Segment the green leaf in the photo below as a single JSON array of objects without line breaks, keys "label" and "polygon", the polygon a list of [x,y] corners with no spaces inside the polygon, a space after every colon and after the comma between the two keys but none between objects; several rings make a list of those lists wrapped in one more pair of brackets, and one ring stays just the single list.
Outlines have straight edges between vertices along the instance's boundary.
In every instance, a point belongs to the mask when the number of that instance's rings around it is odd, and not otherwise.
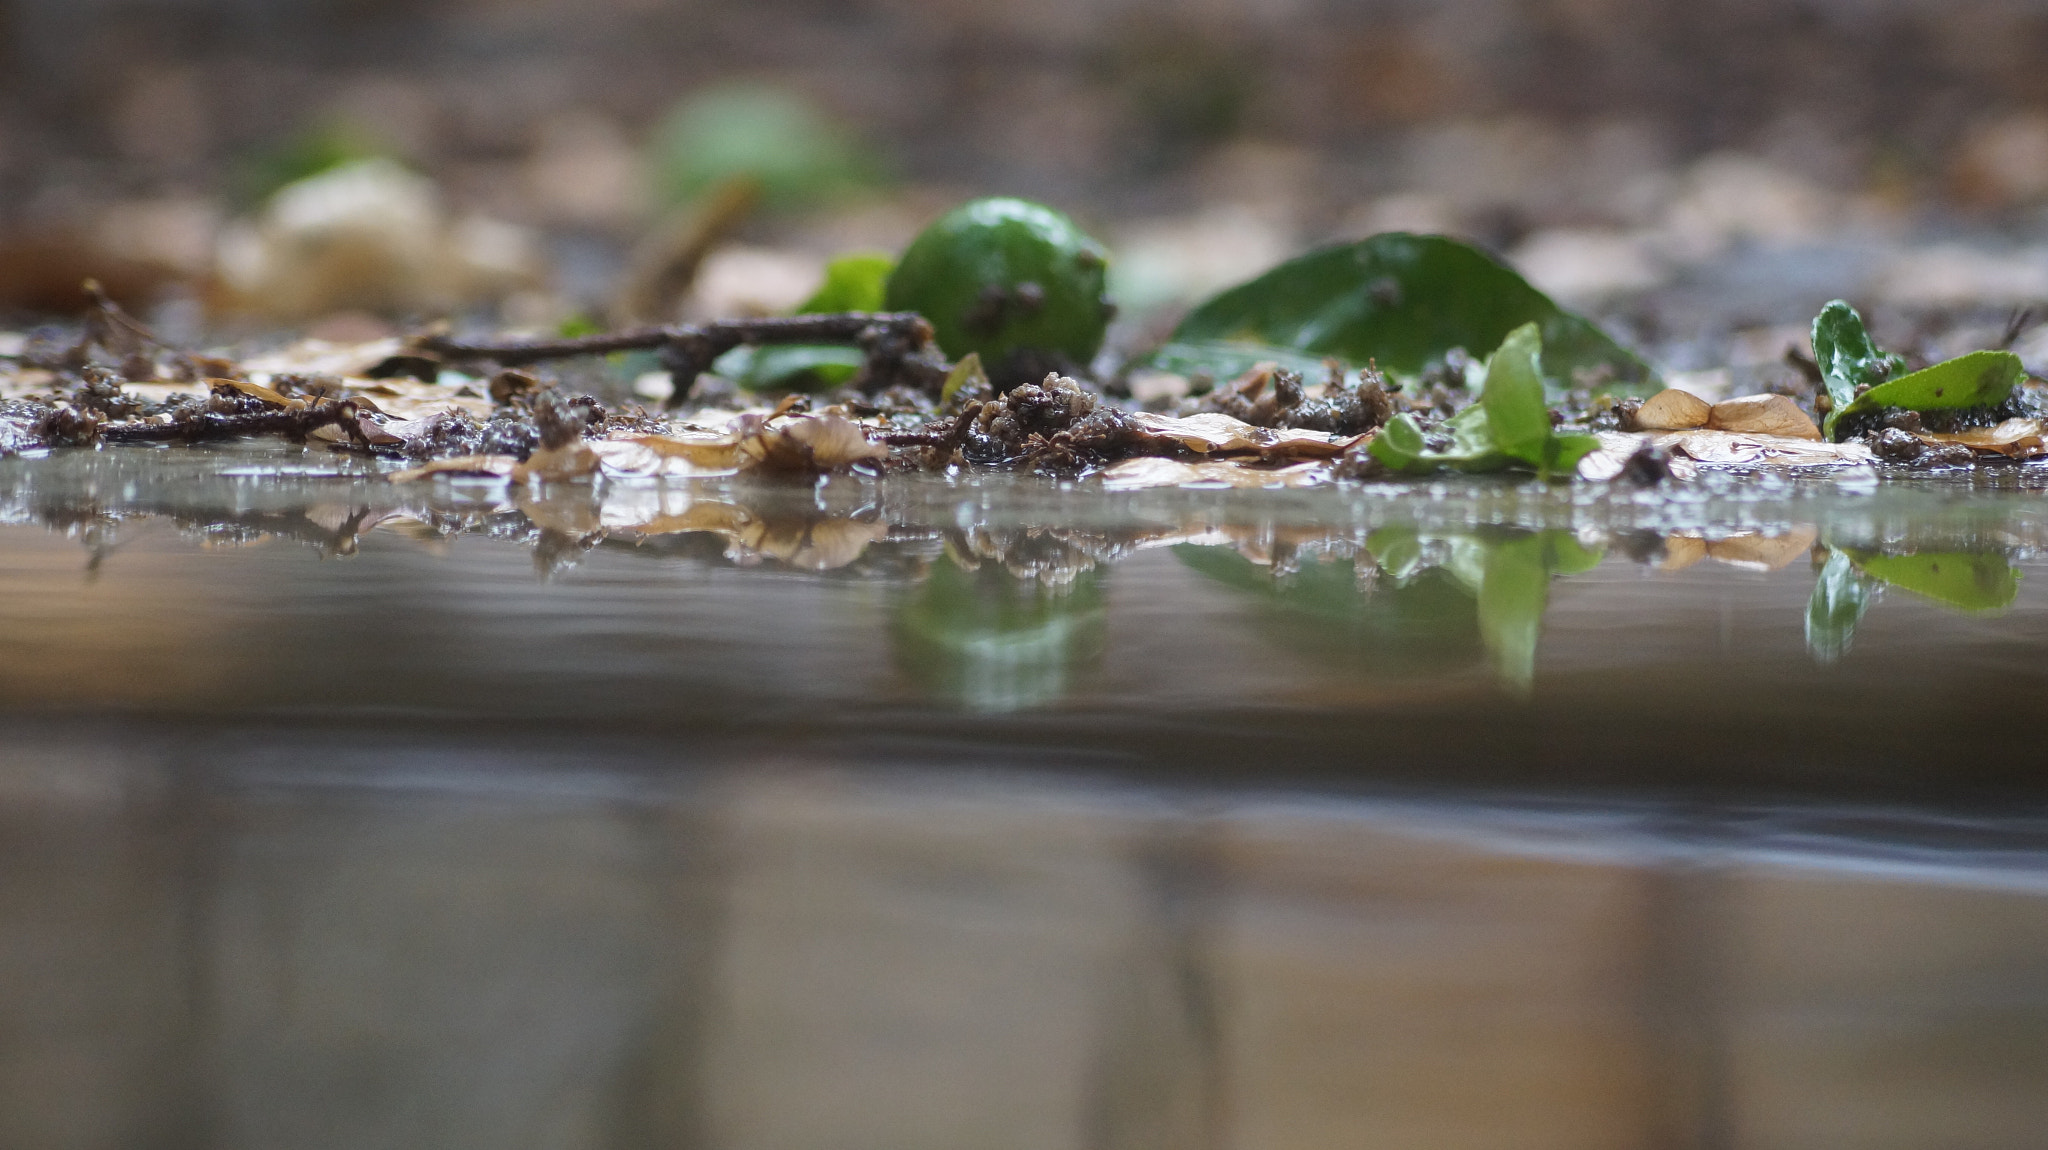
[{"label": "green leaf", "polygon": [[1985,350],[1966,354],[1877,385],[1830,412],[1824,428],[1831,437],[1839,420],[1850,415],[1889,408],[1925,411],[1993,407],[2003,403],[2026,374],[2021,359],[2010,352]]},{"label": "green leaf", "polygon": [[1582,383],[1608,395],[1649,395],[1661,386],[1652,370],[1585,319],[1561,309],[1519,275],[1471,245],[1440,236],[1387,233],[1366,240],[1308,253],[1209,300],[1190,314],[1152,361],[1155,366],[1184,373],[1203,369],[1220,378],[1237,375],[1260,361],[1332,357],[1357,367],[1372,361],[1397,376],[1412,376],[1439,362],[1455,347],[1474,353],[1497,346],[1519,325],[1536,323],[1548,353],[1551,390]]},{"label": "green leaf", "polygon": [[829,345],[777,345],[773,346],[736,348],[720,357],[714,364],[713,371],[749,390],[822,391],[845,384],[855,377],[865,360],[858,348]]},{"label": "green leaf", "polygon": [[1487,416],[1493,442],[1507,454],[1539,466],[1544,463],[1545,449],[1553,434],[1540,368],[1542,336],[1536,323],[1527,323],[1511,331],[1489,359],[1480,399]]},{"label": "green leaf", "polygon": [[1853,404],[1858,387],[1877,385],[1904,370],[1903,358],[1878,349],[1868,333],[1862,318],[1853,306],[1842,300],[1834,300],[1825,305],[1813,322],[1811,339],[1816,361],[1836,413]]},{"label": "green leaf", "polygon": [[1870,605],[1874,581],[1859,572],[1848,556],[1840,551],[1831,551],[1811,595],[1805,626],[1806,644],[1811,656],[1822,664],[1834,664],[1851,649],[1856,629]]},{"label": "green leaf", "polygon": [[[750,390],[821,391],[852,381],[865,361],[859,349],[843,345],[779,345],[737,348],[720,357],[713,370]],[[823,285],[797,309],[795,314],[816,314],[836,312],[870,312],[883,310],[884,285],[894,262],[887,255],[861,252],[838,256],[827,264]]]},{"label": "green leaf", "polygon": [[1531,322],[1513,330],[1487,362],[1479,401],[1458,412],[1444,425],[1453,442],[1445,449],[1431,449],[1419,423],[1407,413],[1394,417],[1368,445],[1367,450],[1389,470],[1409,474],[1426,474],[1447,468],[1473,473],[1499,471],[1518,461],[1534,467],[1542,476],[1570,475],[1584,456],[1599,447],[1598,438],[1584,434],[1557,435],[1552,425],[1541,374],[1542,338],[1538,326]]},{"label": "green leaf", "polygon": [[941,395],[941,404],[950,403],[961,390],[971,384],[979,388],[986,388],[989,384],[978,353],[970,352],[953,366],[943,383]]},{"label": "green leaf", "polygon": [[856,252],[835,257],[827,264],[824,281],[820,288],[797,309],[797,314],[818,314],[844,312],[874,312],[883,310],[887,279],[895,264],[894,258],[884,253]]},{"label": "green leaf", "polygon": [[1492,439],[1485,410],[1480,404],[1473,404],[1455,415],[1444,425],[1452,444],[1441,450],[1430,448],[1418,422],[1409,414],[1396,415],[1368,444],[1367,450],[1389,470],[1414,475],[1430,474],[1447,468],[1473,473],[1500,471],[1511,464],[1512,459],[1497,448]]},{"label": "green leaf", "polygon": [[1850,553],[1859,568],[1869,576],[1943,604],[1970,612],[1998,611],[2010,606],[2016,597],[2020,573],[2001,554],[1948,552],[1892,556]]}]

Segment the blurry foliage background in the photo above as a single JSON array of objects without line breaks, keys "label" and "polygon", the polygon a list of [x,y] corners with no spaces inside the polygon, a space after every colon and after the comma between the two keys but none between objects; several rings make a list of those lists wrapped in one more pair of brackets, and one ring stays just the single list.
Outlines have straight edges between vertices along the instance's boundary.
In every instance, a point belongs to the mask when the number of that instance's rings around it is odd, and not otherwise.
[{"label": "blurry foliage background", "polygon": [[[876,0],[698,0],[0,0],[0,242],[13,245],[0,274],[0,303],[34,303],[26,279],[65,276],[19,256],[76,235],[140,263],[196,269],[211,261],[221,223],[302,165],[337,149],[386,153],[435,178],[453,213],[477,213],[554,236],[548,255],[568,297],[586,299],[657,212],[656,189],[687,184],[646,152],[681,97],[730,82],[791,92],[837,120],[857,188],[893,179],[894,194],[847,201],[830,217],[756,219],[745,238],[817,250],[897,246],[942,207],[990,190],[1045,199],[1112,233],[1131,293],[1217,286],[1314,241],[1395,226],[1464,232],[1507,252],[1547,227],[1636,227],[1672,201],[1670,187],[1698,158],[1733,153],[1869,211],[2030,227],[2048,188],[2048,4],[2034,0],[1186,0]],[[1150,239],[1203,250],[1214,267],[1147,264]],[[1630,253],[1604,250],[1601,285],[1627,282]],[[1187,224],[1158,237],[1144,223],[1167,218]],[[1584,245],[1557,257],[1568,282]],[[770,261],[743,270],[757,284],[776,271]],[[717,302],[718,266],[699,289]],[[1766,200],[1796,217],[1804,200]]]}]

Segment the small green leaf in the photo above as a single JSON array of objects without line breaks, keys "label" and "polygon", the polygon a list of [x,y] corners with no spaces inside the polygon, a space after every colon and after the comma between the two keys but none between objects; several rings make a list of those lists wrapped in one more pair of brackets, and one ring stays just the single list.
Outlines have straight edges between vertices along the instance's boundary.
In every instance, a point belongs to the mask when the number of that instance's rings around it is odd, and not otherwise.
[{"label": "small green leaf", "polygon": [[1498,346],[1515,328],[1534,322],[1540,330],[1551,373],[1545,384],[1554,391],[1583,384],[1600,393],[1648,396],[1661,386],[1652,370],[1585,319],[1561,309],[1519,275],[1471,245],[1440,236],[1389,233],[1309,253],[1211,299],[1192,311],[1153,360],[1155,366],[1184,373],[1203,369],[1218,378],[1235,376],[1259,361],[1332,357],[1356,367],[1371,361],[1396,376],[1412,376],[1442,361],[1454,347],[1473,353]]},{"label": "small green leaf", "polygon": [[1834,300],[1825,305],[1813,322],[1811,338],[1815,357],[1836,414],[1853,403],[1859,387],[1876,385],[1903,371],[1904,363],[1900,357],[1880,350],[1869,335],[1863,320],[1853,306],[1842,300]]},{"label": "small green leaf", "polygon": [[1514,329],[1487,362],[1479,400],[1458,412],[1443,426],[1453,440],[1446,449],[1432,450],[1418,422],[1407,413],[1395,417],[1370,442],[1367,449],[1387,469],[1408,474],[1427,474],[1447,468],[1472,473],[1499,471],[1518,461],[1530,465],[1542,476],[1570,475],[1583,457],[1600,446],[1597,437],[1584,434],[1557,435],[1551,422],[1541,376],[1542,336],[1533,322]]},{"label": "small green leaf", "polygon": [[829,345],[777,345],[772,346],[736,348],[717,359],[713,371],[749,390],[822,391],[845,384],[855,377],[864,362],[863,354],[857,348]]},{"label": "small green leaf", "polygon": [[818,314],[844,312],[874,312],[883,310],[886,282],[894,266],[893,258],[884,253],[856,252],[836,257],[827,264],[824,281],[820,288],[797,309],[797,314]]},{"label": "small green leaf", "polygon": [[1985,350],[1966,354],[1877,385],[1829,413],[1825,430],[1831,435],[1839,420],[1849,415],[1888,408],[1924,411],[1993,407],[2004,402],[2026,374],[2020,357],[2009,352]]},{"label": "small green leaf", "polygon": [[1871,577],[1941,603],[1969,612],[1999,611],[2011,605],[2016,597],[2020,573],[2001,554],[1949,552],[1892,556],[1851,554],[1860,569]]},{"label": "small green leaf", "polygon": [[1540,466],[1544,463],[1545,449],[1553,435],[1540,369],[1542,338],[1536,323],[1525,324],[1511,331],[1489,359],[1479,402],[1485,409],[1493,441],[1502,451],[1516,458]]},{"label": "small green leaf", "polygon": [[951,402],[957,393],[971,384],[979,388],[986,388],[989,384],[978,353],[970,352],[950,369],[943,385],[941,395],[941,405]]},{"label": "small green leaf", "polygon": [[[841,345],[781,345],[737,348],[719,358],[713,370],[750,390],[818,391],[840,386],[854,379],[865,360],[857,348]],[[885,284],[893,263],[889,256],[873,253],[852,253],[835,258],[827,264],[823,285],[797,309],[796,314],[881,311]]]}]

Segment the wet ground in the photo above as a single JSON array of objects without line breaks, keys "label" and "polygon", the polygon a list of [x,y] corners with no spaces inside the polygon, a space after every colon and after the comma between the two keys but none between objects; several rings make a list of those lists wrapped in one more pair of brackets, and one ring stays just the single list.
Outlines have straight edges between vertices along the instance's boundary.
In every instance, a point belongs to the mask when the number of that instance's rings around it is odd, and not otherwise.
[{"label": "wet ground", "polygon": [[1022,1146],[2013,1147],[2048,1127],[2048,797],[2037,744],[2048,671],[2048,519],[2031,466],[1946,479],[1721,477],[1649,490],[1504,482],[1121,493],[1033,478],[671,482],[523,491],[490,480],[391,485],[356,458],[266,445],[225,451],[119,449],[0,460],[0,641],[0,1144],[32,1146]]}]

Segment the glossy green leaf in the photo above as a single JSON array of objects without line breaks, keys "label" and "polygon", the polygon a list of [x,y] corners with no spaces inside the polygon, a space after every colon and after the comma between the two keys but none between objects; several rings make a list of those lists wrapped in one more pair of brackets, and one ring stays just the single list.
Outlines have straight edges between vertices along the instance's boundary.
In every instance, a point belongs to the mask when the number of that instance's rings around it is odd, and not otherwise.
[{"label": "glossy green leaf", "polygon": [[2020,357],[2009,352],[1987,350],[1970,353],[1879,384],[1829,413],[1825,429],[1831,436],[1839,420],[1857,413],[1893,407],[1922,412],[1997,406],[2005,401],[2026,374]]},{"label": "glossy green leaf", "polygon": [[1920,553],[1898,556],[1851,553],[1859,569],[1870,577],[1952,607],[1971,612],[1997,611],[2009,607],[2016,597],[2020,573],[2004,556],[1990,553]]},{"label": "glossy green leaf", "polygon": [[1872,340],[1862,318],[1853,306],[1842,300],[1834,300],[1825,305],[1813,322],[1811,338],[1816,362],[1822,373],[1824,384],[1837,414],[1855,401],[1857,388],[1876,385],[1904,371],[1904,362],[1899,356],[1884,352]]},{"label": "glossy green leaf", "polygon": [[1412,376],[1439,362],[1455,347],[1475,354],[1498,346],[1516,327],[1534,322],[1540,330],[1550,373],[1545,382],[1553,391],[1582,384],[1604,393],[1649,395],[1660,386],[1653,370],[1585,319],[1561,309],[1519,275],[1471,245],[1440,236],[1387,233],[1366,240],[1308,253],[1203,303],[1186,318],[1152,362],[1166,371],[1205,370],[1219,378],[1231,377],[1262,361],[1334,358],[1356,367],[1372,361],[1397,376]]},{"label": "glossy green leaf", "polygon": [[1447,447],[1431,448],[1419,422],[1405,413],[1392,419],[1366,448],[1387,469],[1406,474],[1426,474],[1446,468],[1475,473],[1501,470],[1518,461],[1534,467],[1542,475],[1569,475],[1584,456],[1599,447],[1597,437],[1581,434],[1557,435],[1551,421],[1541,371],[1543,346],[1539,327],[1531,322],[1513,330],[1486,363],[1479,401],[1455,414],[1444,426],[1452,441]]},{"label": "glossy green leaf", "polygon": [[1491,435],[1498,448],[1517,458],[1533,463],[1541,461],[1545,444],[1553,434],[1541,373],[1542,336],[1536,324],[1529,322],[1510,332],[1489,359],[1480,401],[1486,412]]}]

